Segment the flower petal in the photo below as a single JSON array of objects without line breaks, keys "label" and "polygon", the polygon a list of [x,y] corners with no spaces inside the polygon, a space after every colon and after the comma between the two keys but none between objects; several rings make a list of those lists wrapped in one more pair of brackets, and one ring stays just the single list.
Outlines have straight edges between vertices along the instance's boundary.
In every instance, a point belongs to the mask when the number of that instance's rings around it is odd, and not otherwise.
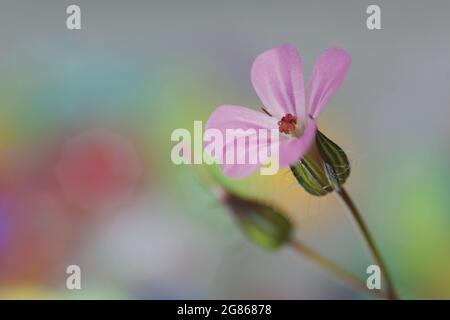
[{"label": "flower petal", "polygon": [[316,120],[326,104],[332,97],[341,84],[350,65],[351,61],[351,57],[345,50],[338,48],[329,48],[316,61],[311,78],[308,84],[307,91],[309,108],[308,106],[309,114]]},{"label": "flower petal", "polygon": [[[221,164],[221,169],[226,176],[237,179],[246,177],[258,169],[261,165],[258,158],[256,163],[250,164],[248,160],[250,154],[257,154],[261,149],[266,150],[271,140],[266,138],[267,141],[258,141],[258,129],[273,129],[277,130],[277,120],[263,113],[245,107],[230,105],[224,105],[217,108],[211,115],[206,125],[206,130],[211,129],[218,129],[222,134],[223,139],[226,140],[226,129],[239,129],[244,130],[253,129],[255,134],[246,135],[245,144],[245,150],[235,150],[235,139],[224,144],[222,158],[225,163],[229,152],[233,152],[234,156],[234,164]],[[237,164],[237,154],[240,152],[245,153],[246,164]],[[206,148],[212,142],[208,142],[204,144]],[[266,135],[270,136],[270,132]]]},{"label": "flower petal", "polygon": [[312,144],[315,140],[317,128],[314,120],[309,119],[306,124],[306,126],[302,134],[299,138],[284,139],[280,141],[280,148],[279,146],[280,157],[279,161],[281,167],[291,165],[300,160],[309,149]]},{"label": "flower petal", "polygon": [[296,115],[300,118],[305,118],[306,114],[305,92],[302,66],[301,59],[295,47],[289,44],[285,44],[267,51],[259,55],[254,61],[251,72],[251,80],[255,90],[265,107],[273,116],[279,119],[286,114],[289,113]]},{"label": "flower petal", "polygon": [[269,116],[264,113],[245,107],[234,105],[222,105],[215,109],[208,120],[206,125],[206,129],[211,128],[215,128],[225,132],[226,129],[246,129],[253,128],[257,129],[262,128],[278,128],[277,122],[278,120]]}]

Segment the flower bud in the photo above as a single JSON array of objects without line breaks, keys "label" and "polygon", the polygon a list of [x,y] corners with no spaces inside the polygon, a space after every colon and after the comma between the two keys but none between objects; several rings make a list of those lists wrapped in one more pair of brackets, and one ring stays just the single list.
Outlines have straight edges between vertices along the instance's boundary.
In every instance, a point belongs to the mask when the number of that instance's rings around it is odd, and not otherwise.
[{"label": "flower bud", "polygon": [[323,196],[331,192],[339,190],[350,174],[350,163],[344,151],[335,143],[318,130],[316,134],[316,140],[306,155],[295,164],[290,167],[293,174],[300,185],[309,193],[316,196]]},{"label": "flower bud", "polygon": [[223,198],[224,203],[233,213],[240,227],[246,236],[255,244],[265,249],[274,250],[287,243],[291,237],[292,225],[288,219],[279,211],[271,206],[269,206],[254,200],[244,198],[227,191]]}]

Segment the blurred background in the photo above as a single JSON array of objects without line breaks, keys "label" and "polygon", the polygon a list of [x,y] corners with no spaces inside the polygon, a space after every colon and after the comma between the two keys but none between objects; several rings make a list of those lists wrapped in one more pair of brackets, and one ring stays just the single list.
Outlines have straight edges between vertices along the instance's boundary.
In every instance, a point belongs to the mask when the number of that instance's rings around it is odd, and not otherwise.
[{"label": "blurred background", "polygon": [[[179,128],[193,129],[193,120],[205,121],[217,106],[227,103],[259,108],[260,103],[250,83],[250,67],[257,54],[286,42],[294,44],[302,55],[306,78],[310,74],[315,58],[328,47],[339,46],[349,51],[354,59],[343,85],[321,116],[318,127],[347,151],[352,163],[352,173],[345,186],[361,210],[385,258],[402,299],[450,299],[450,90],[450,44],[447,37],[450,26],[450,5],[449,1],[351,1],[137,1],[89,0],[65,1],[0,0],[0,298],[171,299],[183,298],[232,299],[363,299],[372,298],[342,283],[288,248],[269,253],[249,242],[238,229],[229,211],[219,204],[204,185],[197,166],[175,166],[170,159],[172,130]],[[297,238],[363,278],[371,259],[345,208],[334,194],[315,199],[300,188],[286,169],[275,176],[253,176],[240,181],[227,181],[239,193],[280,207],[298,228]],[[382,30],[370,31],[366,28],[366,7],[371,4],[381,5]],[[82,30],[66,30],[66,7],[72,3],[81,6]],[[73,264],[81,266],[82,290],[66,290],[66,267]]]}]

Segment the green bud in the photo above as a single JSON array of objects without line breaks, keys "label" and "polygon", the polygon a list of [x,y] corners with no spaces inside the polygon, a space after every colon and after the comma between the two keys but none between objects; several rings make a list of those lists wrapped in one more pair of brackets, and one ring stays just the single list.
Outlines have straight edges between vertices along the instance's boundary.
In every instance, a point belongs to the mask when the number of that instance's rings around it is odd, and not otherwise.
[{"label": "green bud", "polygon": [[318,130],[316,136],[316,141],[305,156],[295,164],[290,167],[293,174],[300,185],[309,193],[316,196],[323,196],[331,192],[339,190],[350,174],[350,164],[344,151],[335,143]]},{"label": "green bud", "polygon": [[265,249],[274,250],[287,243],[291,237],[292,225],[288,219],[281,213],[277,209],[254,200],[246,199],[231,193],[227,193],[224,199],[224,203],[232,210],[240,227],[246,236],[255,244]]}]

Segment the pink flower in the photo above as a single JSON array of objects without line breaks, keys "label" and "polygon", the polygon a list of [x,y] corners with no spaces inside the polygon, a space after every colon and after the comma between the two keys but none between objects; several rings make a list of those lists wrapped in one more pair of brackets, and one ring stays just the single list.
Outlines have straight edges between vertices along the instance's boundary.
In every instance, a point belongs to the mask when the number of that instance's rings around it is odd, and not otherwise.
[{"label": "pink flower", "polygon": [[[256,131],[260,129],[279,130],[278,146],[280,166],[288,166],[298,161],[308,150],[314,141],[316,130],[316,121],[319,115],[342,82],[351,62],[351,57],[345,50],[337,48],[327,49],[316,61],[311,78],[306,88],[304,84],[303,71],[301,59],[296,49],[289,43],[264,52],[254,60],[251,72],[251,79],[253,86],[263,105],[265,113],[255,111],[244,107],[233,105],[223,105],[217,108],[211,115],[205,129],[219,129],[225,137],[226,129],[252,129]],[[254,164],[220,164],[225,175],[234,178],[242,178],[252,173],[260,167],[261,163]],[[262,148],[267,148],[267,143],[261,143],[256,139],[247,139],[245,153],[253,152]],[[223,148],[223,157],[225,157],[228,148],[234,148],[235,141],[228,141]]]}]

